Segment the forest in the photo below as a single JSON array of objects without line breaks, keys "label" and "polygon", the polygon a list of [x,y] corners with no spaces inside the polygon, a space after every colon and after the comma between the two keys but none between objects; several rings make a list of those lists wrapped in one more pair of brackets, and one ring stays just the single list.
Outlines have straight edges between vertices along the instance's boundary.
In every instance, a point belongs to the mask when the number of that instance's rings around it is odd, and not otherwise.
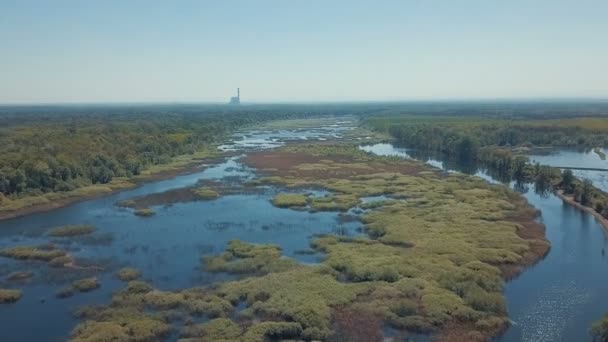
[{"label": "forest", "polygon": [[234,108],[217,105],[143,105],[139,106],[66,106],[0,107],[0,204],[3,197],[13,198],[51,192],[63,192],[94,184],[106,184],[116,177],[133,177],[152,166],[166,164],[176,157],[208,149],[235,129],[263,121],[369,111],[379,106],[316,105],[265,105]]},{"label": "forest", "polygon": [[442,155],[443,159],[469,163],[483,168],[497,178],[507,182],[513,180],[519,183],[534,183],[538,192],[561,190],[567,195],[571,195],[575,201],[594,209],[608,219],[608,194],[592,186],[589,181],[576,179],[570,170],[561,171],[556,168],[529,163],[526,152],[533,148],[566,147],[590,150],[608,146],[608,120],[601,116],[575,116],[569,115],[535,116],[530,114],[511,117],[506,117],[487,115],[482,116],[434,115],[425,115],[391,114],[366,117],[366,124],[377,130],[390,134],[398,143],[404,146]]}]

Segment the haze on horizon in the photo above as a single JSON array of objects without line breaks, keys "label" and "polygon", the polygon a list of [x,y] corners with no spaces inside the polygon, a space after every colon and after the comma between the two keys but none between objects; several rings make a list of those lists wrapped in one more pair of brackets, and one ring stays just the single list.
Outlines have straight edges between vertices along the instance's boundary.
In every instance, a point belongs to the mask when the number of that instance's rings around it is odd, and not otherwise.
[{"label": "haze on horizon", "polygon": [[179,1],[156,3],[148,1],[67,1],[1,0],[0,5],[0,103],[165,102],[226,102],[240,86],[244,102],[374,101],[462,99],[559,98],[608,98],[608,1],[598,0],[483,1],[479,0],[447,1],[289,1],[271,0],[249,1]]}]

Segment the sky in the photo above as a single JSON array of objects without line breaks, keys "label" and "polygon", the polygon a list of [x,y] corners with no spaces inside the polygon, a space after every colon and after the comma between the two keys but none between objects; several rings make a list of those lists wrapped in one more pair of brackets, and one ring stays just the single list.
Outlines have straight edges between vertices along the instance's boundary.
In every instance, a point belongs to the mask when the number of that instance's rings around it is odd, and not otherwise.
[{"label": "sky", "polygon": [[608,98],[608,0],[457,0],[382,0],[368,1],[346,0],[202,0],[198,1],[60,0],[0,0],[0,103],[207,102],[227,102],[240,86],[242,102],[316,102],[438,100],[463,99]]}]

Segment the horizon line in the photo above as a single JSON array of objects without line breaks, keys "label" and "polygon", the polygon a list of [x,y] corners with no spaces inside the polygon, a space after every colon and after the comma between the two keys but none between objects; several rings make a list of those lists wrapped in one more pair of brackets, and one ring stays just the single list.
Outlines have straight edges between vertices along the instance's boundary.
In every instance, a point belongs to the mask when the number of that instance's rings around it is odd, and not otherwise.
[{"label": "horizon line", "polygon": [[[240,106],[257,105],[300,105],[323,104],[396,104],[421,103],[488,103],[511,102],[580,102],[608,102],[608,96],[606,97],[505,97],[483,98],[449,98],[387,99],[345,100],[301,100],[267,101],[263,100],[257,101],[242,101]],[[62,101],[21,102],[17,101],[13,102],[0,102],[0,107],[21,106],[77,106],[82,105],[87,106],[95,106],[136,105],[224,105],[238,108],[238,106],[230,105],[228,101],[217,101],[191,100],[179,101],[164,100],[156,101],[152,100],[150,101]]]}]

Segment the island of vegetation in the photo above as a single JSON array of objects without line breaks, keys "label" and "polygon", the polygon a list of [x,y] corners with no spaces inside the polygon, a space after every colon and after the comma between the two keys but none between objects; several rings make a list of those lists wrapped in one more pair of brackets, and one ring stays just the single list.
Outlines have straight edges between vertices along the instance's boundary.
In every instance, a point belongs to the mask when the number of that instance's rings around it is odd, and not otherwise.
[{"label": "island of vegetation", "polygon": [[96,230],[94,226],[90,225],[66,225],[68,226],[57,227],[50,230],[48,234],[54,237],[71,237],[91,234]]},{"label": "island of vegetation", "polygon": [[[509,325],[503,293],[504,281],[515,276],[545,255],[549,247],[544,237],[544,227],[536,221],[537,212],[518,194],[501,185],[492,185],[478,178],[461,174],[447,174],[415,161],[372,156],[359,150],[354,144],[293,144],[276,151],[252,153],[244,161],[264,175],[256,184],[270,184],[292,190],[322,187],[331,194],[320,198],[286,192],[276,196],[272,203],[286,208],[317,204],[319,210],[340,210],[356,207],[367,196],[385,195],[388,199],[370,207],[362,217],[367,235],[356,237],[329,235],[314,237],[310,248],[327,256],[319,265],[304,265],[283,256],[280,246],[251,244],[234,240],[222,254],[203,258],[202,265],[207,271],[240,274],[242,279],[209,286],[178,291],[162,291],[140,281],[130,281],[125,288],[115,293],[109,305],[85,308],[77,315],[84,320],[72,332],[72,341],[128,338],[136,332],[152,340],[167,336],[178,328],[181,338],[232,341],[263,341],[268,339],[341,340],[382,341],[384,327],[391,327],[406,334],[417,332],[432,334],[444,340],[484,341],[504,330]],[[185,316],[194,322],[198,316],[209,317],[210,321],[183,324]]]}]

